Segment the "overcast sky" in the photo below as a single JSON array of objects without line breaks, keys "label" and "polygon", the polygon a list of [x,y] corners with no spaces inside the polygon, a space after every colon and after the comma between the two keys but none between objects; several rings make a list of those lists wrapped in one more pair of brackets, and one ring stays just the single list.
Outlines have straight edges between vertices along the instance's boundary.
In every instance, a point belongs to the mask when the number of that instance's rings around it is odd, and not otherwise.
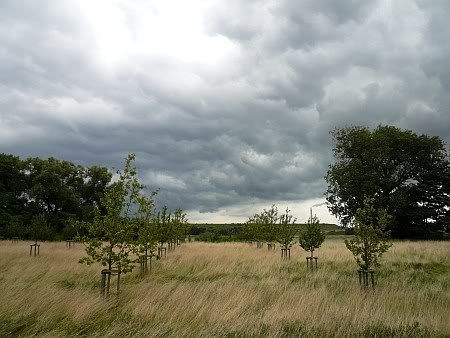
[{"label": "overcast sky", "polygon": [[[441,137],[450,145],[450,1],[286,0],[156,0],[152,1],[36,0],[0,0],[0,151],[23,156],[57,157],[86,165],[120,166],[127,153],[136,152],[141,179],[152,188],[161,187],[159,203],[188,210],[190,221],[229,222],[245,221],[250,214],[277,203],[281,209],[289,206],[301,222],[307,219],[309,206],[322,203],[326,184],[323,177],[332,158],[331,129],[351,124],[372,126],[387,124]],[[322,221],[335,221],[324,206],[313,208]]]}]

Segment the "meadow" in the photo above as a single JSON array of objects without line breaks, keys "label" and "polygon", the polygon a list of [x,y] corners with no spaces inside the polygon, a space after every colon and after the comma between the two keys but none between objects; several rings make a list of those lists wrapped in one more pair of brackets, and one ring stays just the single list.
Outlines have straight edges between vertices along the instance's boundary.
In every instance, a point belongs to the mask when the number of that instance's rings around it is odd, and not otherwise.
[{"label": "meadow", "polygon": [[120,336],[124,335],[145,336],[269,336],[378,337],[395,336],[450,337],[450,242],[396,242],[383,258],[381,267],[377,272],[377,284],[375,290],[361,291],[358,280],[356,263],[340,238],[328,239],[316,253],[319,258],[319,268],[316,272],[306,271],[305,253],[297,245],[293,248],[291,260],[282,260],[278,245],[276,251],[269,251],[244,243],[185,243],[159,261],[153,261],[151,273],[142,277],[137,269],[123,277],[120,295],[113,292],[108,302],[99,297],[100,265],[85,266],[78,263],[78,259],[84,255],[83,245],[79,243],[69,250],[62,242],[42,243],[40,257],[29,257],[29,242],[0,241],[0,335],[28,336],[32,335],[51,336]]}]

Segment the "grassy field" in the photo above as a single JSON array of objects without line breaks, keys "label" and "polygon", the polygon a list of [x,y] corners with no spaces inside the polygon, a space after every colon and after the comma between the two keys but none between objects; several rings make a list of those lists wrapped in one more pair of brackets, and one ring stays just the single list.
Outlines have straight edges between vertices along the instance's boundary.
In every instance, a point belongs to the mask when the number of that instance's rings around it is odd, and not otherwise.
[{"label": "grassy field", "polygon": [[137,271],[124,276],[121,295],[112,295],[108,303],[99,298],[99,266],[86,266],[76,263],[83,253],[82,244],[68,250],[63,243],[42,243],[40,258],[28,257],[28,242],[13,243],[0,241],[0,335],[40,335],[51,336],[80,335],[193,336],[356,336],[400,337],[423,336],[450,336],[450,242],[396,242],[383,259],[375,291],[361,292],[358,282],[355,263],[341,239],[327,240],[317,253],[319,257],[319,271],[312,273],[306,271],[305,254],[296,246],[290,261],[281,261],[279,250],[272,252],[246,244],[230,243],[211,244],[201,243],[184,244],[153,265],[153,272],[142,278]]}]

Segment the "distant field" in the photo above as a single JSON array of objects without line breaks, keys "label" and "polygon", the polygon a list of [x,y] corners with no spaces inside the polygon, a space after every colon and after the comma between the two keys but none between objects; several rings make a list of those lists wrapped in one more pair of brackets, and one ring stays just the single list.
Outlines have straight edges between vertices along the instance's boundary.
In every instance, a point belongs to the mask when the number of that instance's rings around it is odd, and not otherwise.
[{"label": "distant field", "polygon": [[88,267],[77,263],[83,252],[81,243],[73,249],[66,249],[65,243],[42,243],[40,258],[28,257],[28,242],[11,243],[6,241],[0,242],[0,335],[36,335],[55,336],[78,335],[117,336],[126,335],[149,336],[299,336],[400,336],[450,336],[450,242],[396,242],[383,259],[376,290],[367,292],[360,291],[353,258],[340,239],[326,241],[317,252],[319,259],[319,271],[312,273],[305,271],[305,253],[295,246],[291,261],[281,261],[279,250],[272,252],[242,243],[225,243],[213,244],[196,242],[185,244],[154,265],[151,273],[142,279],[136,271],[124,277],[122,292],[119,296],[113,295],[108,303],[99,299],[99,266]]}]

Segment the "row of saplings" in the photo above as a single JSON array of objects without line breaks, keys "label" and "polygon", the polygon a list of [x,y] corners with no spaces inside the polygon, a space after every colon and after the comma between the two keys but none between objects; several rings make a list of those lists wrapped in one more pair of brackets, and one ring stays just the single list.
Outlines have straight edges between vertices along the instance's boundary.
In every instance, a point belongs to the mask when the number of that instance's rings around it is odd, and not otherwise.
[{"label": "row of saplings", "polygon": [[[106,268],[101,271],[101,295],[106,298],[109,296],[111,279],[113,275],[117,275],[117,292],[119,292],[121,274],[131,272],[136,265],[140,265],[141,273],[147,273],[151,267],[151,261],[153,257],[159,259],[167,254],[167,249],[172,250],[184,240],[188,229],[186,216],[180,208],[171,214],[165,206],[160,212],[155,212],[155,191],[149,196],[142,193],[144,186],[140,183],[135,169],[132,164],[135,158],[134,154],[130,154],[126,160],[124,170],[117,172],[118,178],[107,190],[101,203],[96,212],[93,222],[81,225],[88,229],[88,235],[78,239],[85,243],[86,256],[80,259],[80,263],[85,263],[89,265],[95,263],[100,263]],[[75,223],[75,228],[80,225]]]},{"label": "row of saplings", "polygon": [[[244,230],[246,239],[251,243],[256,242],[257,248],[262,248],[266,242],[268,250],[275,250],[275,241],[281,245],[281,257],[290,259],[290,251],[297,234],[300,247],[311,254],[306,258],[307,268],[312,270],[317,269],[317,263],[318,257],[314,257],[314,251],[321,246],[325,239],[325,234],[321,228],[318,217],[311,215],[304,227],[298,225],[288,209],[280,216],[274,204],[269,210],[265,209],[260,213],[254,215],[246,222]],[[381,256],[392,246],[388,242],[386,229],[389,218],[385,210],[376,208],[372,199],[366,198],[363,206],[357,212],[353,224],[353,236],[345,241],[346,246],[354,256],[359,267],[358,272],[360,286],[375,288],[374,268],[378,266]]]},{"label": "row of saplings", "polygon": [[[155,213],[155,197],[158,192],[153,192],[149,196],[142,193],[144,187],[139,181],[136,170],[133,166],[134,155],[130,154],[126,160],[124,170],[117,172],[118,178],[107,190],[100,204],[96,207],[94,220],[87,224],[81,224],[74,221],[72,225],[73,229],[82,228],[87,229],[88,235],[76,239],[85,243],[86,255],[79,262],[88,264],[99,263],[106,267],[101,272],[101,294],[105,297],[109,296],[112,275],[117,275],[117,291],[119,291],[121,274],[131,272],[136,265],[140,265],[141,273],[147,273],[151,267],[151,258],[160,259],[168,250],[172,250],[184,240],[188,229],[186,216],[180,208],[171,214],[166,207]],[[290,258],[290,250],[297,234],[300,246],[311,253],[307,260],[307,265],[312,269],[317,268],[317,259],[314,255],[314,250],[320,247],[326,237],[320,227],[318,218],[312,215],[301,232],[289,210],[279,216],[276,206],[250,217],[244,228],[245,236],[248,241],[255,241],[260,249],[266,241],[269,249],[275,249],[275,242],[280,243],[282,258]],[[359,271],[360,283],[367,288],[369,281],[369,274],[374,287],[373,267],[378,265],[379,258],[391,245],[387,243],[384,230],[388,221],[385,211],[374,208],[372,200],[366,199],[363,208],[359,209],[354,221],[354,236],[344,243],[353,254],[360,267]],[[37,217],[36,226],[46,221]]]}]

